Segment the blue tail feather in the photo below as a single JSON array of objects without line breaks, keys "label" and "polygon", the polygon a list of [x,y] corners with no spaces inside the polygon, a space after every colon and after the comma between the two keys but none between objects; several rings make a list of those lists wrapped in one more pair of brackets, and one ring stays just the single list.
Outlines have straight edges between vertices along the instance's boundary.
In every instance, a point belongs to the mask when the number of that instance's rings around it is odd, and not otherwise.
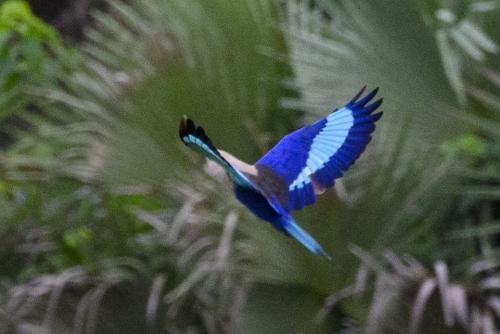
[{"label": "blue tail feather", "polygon": [[325,257],[329,260],[331,260],[331,256],[325,252],[318,242],[314,240],[311,236],[298,225],[293,221],[289,221],[284,224],[283,228],[293,237],[314,254],[321,255]]}]

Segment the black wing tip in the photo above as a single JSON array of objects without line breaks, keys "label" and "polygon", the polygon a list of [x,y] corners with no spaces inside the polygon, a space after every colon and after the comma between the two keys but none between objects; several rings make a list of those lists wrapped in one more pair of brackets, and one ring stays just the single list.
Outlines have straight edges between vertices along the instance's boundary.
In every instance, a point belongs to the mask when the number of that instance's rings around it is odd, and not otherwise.
[{"label": "black wing tip", "polygon": [[382,105],[383,101],[383,98],[381,98],[377,100],[368,106],[372,109],[372,111],[378,110],[377,109]]},{"label": "black wing tip", "polygon": [[[359,100],[364,93],[367,87],[367,85],[364,85],[361,89],[351,100],[348,104],[348,105],[352,105],[356,104],[360,102],[360,100]],[[376,87],[361,100],[362,101],[365,103],[369,102],[378,92],[379,91],[379,87]]]},{"label": "black wing tip", "polygon": [[373,115],[374,119],[373,122],[375,122],[379,120],[382,116],[383,115],[383,111],[380,111],[374,114]]},{"label": "black wing tip", "polygon": [[373,99],[375,97],[379,90],[379,87],[377,87],[374,89],[369,93],[360,101],[357,102],[359,102],[363,101],[363,103],[367,103]]},{"label": "black wing tip", "polygon": [[367,85],[365,84],[352,99],[350,102],[350,104],[354,103],[359,99],[366,89],[367,87]]},{"label": "black wing tip", "polygon": [[201,126],[196,126],[196,125],[193,120],[184,115],[181,119],[180,124],[179,131],[179,135],[182,141],[184,142],[184,137],[185,137],[190,134],[195,136],[207,144],[212,145],[211,141],[206,134],[204,130]]},{"label": "black wing tip", "polygon": [[183,138],[194,131],[194,122],[185,115],[183,115],[183,116],[181,119],[179,129],[179,135],[182,141],[183,140],[184,142]]},{"label": "black wing tip", "polygon": [[346,106],[354,110],[365,110],[364,113],[368,114],[373,112],[375,110],[380,107],[384,100],[382,97],[375,101],[369,104],[373,99],[379,91],[379,87],[377,87],[360,99],[359,92]]}]

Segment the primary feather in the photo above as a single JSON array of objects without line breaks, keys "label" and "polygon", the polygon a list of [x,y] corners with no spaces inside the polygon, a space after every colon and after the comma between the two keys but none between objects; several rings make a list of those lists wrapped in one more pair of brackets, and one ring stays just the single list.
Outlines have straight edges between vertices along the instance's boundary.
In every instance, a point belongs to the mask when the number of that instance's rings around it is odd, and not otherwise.
[{"label": "primary feather", "polygon": [[382,104],[382,98],[371,104],[367,104],[377,94],[377,88],[360,101],[356,100],[362,93],[364,89],[345,106],[313,124],[300,129],[286,136],[273,148],[256,163],[257,168],[265,166],[273,170],[277,176],[286,181],[288,195],[281,198],[281,204],[288,211],[300,209],[315,202],[316,195],[322,193],[325,189],[333,186],[335,179],[340,177],[361,154],[371,139],[371,134],[375,128],[374,123],[381,117],[382,112],[371,114]]},{"label": "primary feather", "polygon": [[364,87],[349,103],[319,121],[295,131],[286,136],[273,148],[252,166],[243,162],[226,152],[216,149],[201,127],[196,127],[191,119],[184,118],[181,122],[179,135],[185,144],[221,165],[228,173],[235,185],[235,193],[238,199],[260,218],[267,221],[297,240],[313,253],[329,257],[319,244],[306,232],[297,225],[289,213],[293,210],[297,210],[315,202],[317,196],[333,185],[335,179],[340,177],[355,161],[365,149],[375,128],[375,122],[381,117],[382,112],[374,113],[382,103],[382,98],[370,104],[379,89],[376,89],[359,100],[364,91]]}]

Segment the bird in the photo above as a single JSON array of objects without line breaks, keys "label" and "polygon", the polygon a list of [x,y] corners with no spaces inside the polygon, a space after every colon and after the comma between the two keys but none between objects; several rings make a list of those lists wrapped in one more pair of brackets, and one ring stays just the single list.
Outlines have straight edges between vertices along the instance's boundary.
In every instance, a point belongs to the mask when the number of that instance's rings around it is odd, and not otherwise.
[{"label": "bird", "polygon": [[372,102],[378,91],[378,87],[362,98],[366,85],[345,105],[312,124],[305,126],[286,135],[271,149],[252,165],[244,162],[229,153],[215,147],[203,128],[195,125],[193,121],[185,116],[180,120],[179,135],[184,144],[222,166],[232,181],[237,199],[259,218],[270,223],[285,234],[294,238],[312,253],[330,259],[332,258],[313,237],[298,225],[291,214],[291,210],[299,210],[316,202],[316,197],[334,185],[335,179],[342,177],[344,172],[353,164],[365,149],[375,128],[375,122],[381,118],[383,111],[375,112],[383,102],[383,97]]}]

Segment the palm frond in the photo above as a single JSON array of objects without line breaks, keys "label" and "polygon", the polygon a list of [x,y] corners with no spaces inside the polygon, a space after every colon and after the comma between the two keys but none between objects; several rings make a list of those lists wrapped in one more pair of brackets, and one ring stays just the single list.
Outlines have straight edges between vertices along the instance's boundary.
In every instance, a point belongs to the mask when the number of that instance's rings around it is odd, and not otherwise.
[{"label": "palm frond", "polygon": [[[53,103],[40,103],[43,115],[24,115],[38,131],[1,156],[2,171],[10,180],[53,180],[48,170],[59,176],[69,175],[87,184],[80,198],[90,216],[84,216],[87,225],[74,218],[76,210],[59,197],[53,207],[49,195],[42,203],[52,210],[51,219],[34,218],[37,222],[64,222],[75,228],[53,224],[47,236],[61,236],[63,246],[83,242],[94,229],[102,232],[104,242],[96,243],[109,252],[87,262],[76,256],[56,257],[55,268],[63,272],[9,287],[7,300],[23,308],[2,308],[13,322],[31,330],[75,330],[83,333],[109,329],[107,323],[122,325],[116,316],[134,314],[139,319],[136,323],[151,330],[255,333],[264,332],[318,331],[318,333],[339,330],[338,319],[350,319],[354,327],[366,318],[366,329],[400,332],[401,328],[416,332],[428,323],[430,329],[487,329],[498,310],[495,249],[489,248],[486,231],[465,230],[464,234],[480,237],[481,258],[472,273],[456,274],[469,261],[475,261],[474,243],[450,238],[450,221],[463,229],[463,219],[450,220],[451,213],[464,193],[458,173],[470,165],[458,156],[443,151],[442,144],[455,140],[464,130],[491,137],[499,128],[482,114],[465,110],[461,97],[463,84],[468,94],[479,97],[485,86],[464,84],[463,70],[457,64],[474,55],[479,60],[495,50],[491,32],[476,32],[475,20],[467,18],[469,26],[444,27],[441,35],[415,2],[385,0],[376,4],[361,1],[323,1],[320,4],[290,0],[279,31],[279,8],[272,0],[197,2],[142,0],[130,3],[110,1],[110,13],[95,12],[96,25],[88,31],[84,62],[70,68],[64,84],[56,89],[44,87],[32,91]],[[305,111],[304,123],[345,103],[361,85],[381,86],[385,112],[368,152],[337,186],[337,196],[325,194],[314,208],[307,209],[295,216],[335,257],[329,265],[319,258],[313,258],[290,240],[238,207],[223,178],[193,171],[199,160],[188,161],[191,156],[177,142],[177,122],[180,115],[189,113],[208,129],[215,129],[212,140],[246,160],[254,159],[283,134],[293,129],[292,113],[284,109]],[[101,217],[106,212],[106,196],[142,196],[149,203],[124,213],[122,203],[113,215]],[[389,248],[419,258],[422,263],[388,253],[382,262],[370,258],[365,252],[355,251],[363,259],[362,270],[356,273],[359,260],[349,252],[349,245],[357,244],[373,253]],[[368,291],[370,277],[375,276],[374,296],[360,304],[345,299],[355,292]],[[327,305],[338,305],[332,314],[329,307],[318,325],[313,319],[328,293],[340,291]],[[462,34],[478,53],[464,44],[459,49],[450,35]],[[482,188],[468,195],[497,197],[496,189]],[[117,238],[106,239],[103,226],[112,226],[113,233],[127,230]],[[122,252],[101,244],[127,240]],[[36,208],[45,215],[45,209],[35,193]],[[50,152],[40,151],[40,142],[50,143]],[[107,302],[121,312],[105,313]],[[121,299],[124,288],[138,294]],[[444,38],[446,49],[436,44],[436,36]],[[295,96],[282,87],[285,77],[287,87],[298,92]],[[400,324],[388,315],[401,314]],[[429,310],[442,310],[436,318]],[[67,309],[65,301],[77,300]],[[447,70],[442,59],[452,62]],[[69,312],[56,317],[58,309]],[[0,201],[7,208],[12,201]]]},{"label": "palm frond", "polygon": [[[287,73],[286,64],[264,55],[262,50],[271,45],[280,45],[280,30],[271,28],[275,17],[272,1],[241,1],[228,5],[221,1],[208,5],[201,1],[187,6],[181,1],[168,1],[143,0],[133,4],[111,1],[112,14],[95,13],[96,26],[88,31],[89,42],[84,48],[89,62],[68,78],[67,89],[42,93],[58,104],[50,106],[50,115],[68,115],[68,108],[85,126],[65,129],[71,138],[81,138],[80,143],[73,143],[69,154],[67,171],[72,170],[86,180],[98,178],[114,185],[122,183],[162,183],[184,167],[182,154],[171,136],[181,114],[189,114],[207,127],[216,124],[220,134],[218,142],[228,150],[237,149],[246,158],[255,159],[257,150],[250,129],[268,127],[271,113],[280,112],[276,97],[284,90],[276,78]],[[273,121],[278,126],[282,122]],[[226,24],[231,24],[229,31]]]},{"label": "palm frond", "polygon": [[[451,278],[448,265],[441,261],[435,262],[431,270],[411,257],[400,257],[391,252],[385,252],[381,260],[355,246],[351,250],[361,259],[360,275],[364,278],[360,283],[345,290],[347,293],[334,295],[327,299],[326,307],[331,308],[342,299],[369,294],[371,302],[366,324],[362,327],[364,332],[369,333],[407,332],[412,333],[491,333],[497,331],[498,308],[495,303],[498,298],[498,289],[496,285],[499,281],[498,270],[498,261],[491,259],[481,259],[470,264],[467,271],[457,278]],[[367,279],[367,271],[376,275],[373,287]]]},{"label": "palm frond", "polygon": [[[74,221],[65,221],[65,230],[45,231],[52,247],[44,252],[44,256],[64,263],[64,255],[70,258],[76,254],[76,264],[57,273],[40,275],[23,283],[10,283],[6,288],[2,305],[3,317],[11,320],[0,323],[13,331],[28,327],[38,331],[64,333],[68,332],[89,333],[106,331],[132,333],[147,327],[151,332],[184,332],[188,330],[196,330],[209,333],[230,333],[239,331],[242,321],[242,312],[249,284],[248,276],[253,250],[241,236],[237,236],[238,214],[229,206],[216,215],[211,209],[228,194],[214,184],[215,180],[207,180],[205,175],[199,173],[193,176],[199,181],[196,188],[179,181],[172,185],[177,190],[168,201],[172,206],[151,211],[137,206],[132,212],[138,221],[132,224],[144,223],[150,229],[134,232],[133,238],[127,242],[136,251],[128,253],[124,248],[114,250],[110,242],[101,245],[95,237],[82,236],[83,240],[78,239],[79,235],[66,230]],[[87,220],[87,225],[98,223],[104,234],[107,228],[114,232],[114,239],[125,240],[109,218],[103,217],[95,222]],[[99,256],[93,260],[86,258],[84,245],[78,245],[79,242],[87,243],[100,255],[111,251],[114,255]],[[109,307],[120,309],[119,315],[105,311]],[[95,200],[96,192],[79,195],[94,197],[95,205],[103,204]],[[78,206],[81,199],[74,198],[69,201]],[[122,216],[121,225],[131,224]],[[72,211],[63,206],[60,210],[67,213]],[[127,321],[120,321],[120,316],[129,317]],[[219,214],[225,216],[224,222],[218,219]],[[52,214],[58,213],[58,208],[52,208]],[[66,241],[60,246],[60,238]],[[72,218],[77,221],[82,218],[78,217]],[[107,328],[110,323],[115,328]],[[128,189],[122,188],[124,194]]]},{"label": "palm frond", "polygon": [[436,40],[441,53],[441,57],[445,71],[458,99],[462,103],[466,103],[466,90],[464,77],[466,69],[466,64],[472,61],[478,63],[485,63],[487,53],[494,54],[498,53],[498,45],[480,28],[474,14],[481,8],[481,12],[488,12],[494,10],[495,6],[480,6],[480,4],[471,2],[461,9],[456,9],[448,7],[442,7],[437,9],[433,12],[428,13],[428,21],[433,21],[431,24],[435,30]]}]

